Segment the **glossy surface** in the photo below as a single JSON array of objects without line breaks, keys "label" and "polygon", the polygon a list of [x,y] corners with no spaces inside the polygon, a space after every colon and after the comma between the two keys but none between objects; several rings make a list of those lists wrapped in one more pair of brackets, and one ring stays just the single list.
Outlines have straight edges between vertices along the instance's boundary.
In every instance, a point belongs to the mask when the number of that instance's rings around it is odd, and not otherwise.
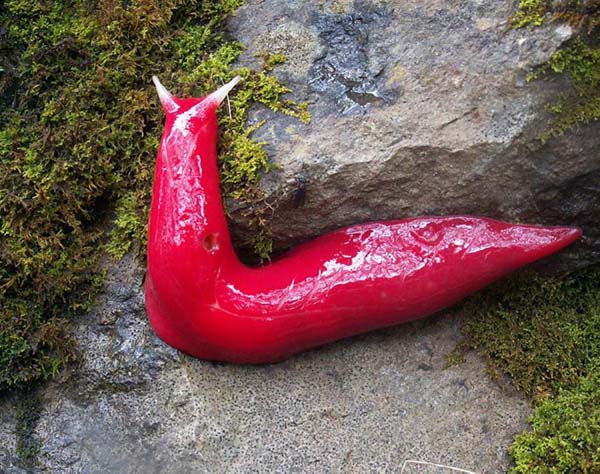
[{"label": "glossy surface", "polygon": [[166,115],[166,123],[158,154],[149,229],[146,305],[150,322],[159,336],[170,345],[199,358],[240,363],[265,363],[278,361],[300,351],[352,335],[424,317],[452,304],[514,270],[559,250],[579,238],[581,232],[577,228],[513,225],[489,219],[466,216],[428,217],[363,224],[336,231],[299,246],[282,258],[260,268],[249,268],[239,262],[232,246],[221,202],[216,156],[217,124],[215,110],[233,84],[228,85],[204,99],[175,99],[155,80]]}]

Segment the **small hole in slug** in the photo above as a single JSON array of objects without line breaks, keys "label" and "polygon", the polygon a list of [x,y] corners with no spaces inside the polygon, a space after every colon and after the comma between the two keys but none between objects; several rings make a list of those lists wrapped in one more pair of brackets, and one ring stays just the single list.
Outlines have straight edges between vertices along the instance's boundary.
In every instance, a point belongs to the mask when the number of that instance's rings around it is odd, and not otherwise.
[{"label": "small hole in slug", "polygon": [[215,251],[218,249],[218,245],[217,238],[216,234],[209,234],[204,238],[203,243],[204,248],[208,251]]}]

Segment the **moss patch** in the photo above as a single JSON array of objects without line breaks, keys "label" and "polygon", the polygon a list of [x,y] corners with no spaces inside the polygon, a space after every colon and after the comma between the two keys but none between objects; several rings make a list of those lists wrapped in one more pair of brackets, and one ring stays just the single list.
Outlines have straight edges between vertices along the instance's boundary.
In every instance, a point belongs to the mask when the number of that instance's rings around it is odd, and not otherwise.
[{"label": "moss patch", "polygon": [[587,375],[594,361],[600,357],[600,267],[594,267],[563,279],[556,277],[543,277],[531,272],[522,272],[485,290],[465,303],[464,310],[469,316],[464,325],[467,345],[484,352],[502,372],[508,374],[517,388],[536,398],[545,398],[557,392],[559,388],[575,384],[581,376]]},{"label": "moss patch", "polygon": [[532,431],[518,435],[510,451],[516,463],[512,472],[516,474],[549,473],[555,474],[570,473],[581,473],[590,474],[600,472],[600,359],[594,369],[589,371],[589,375],[582,377],[571,387],[560,390],[555,398],[544,401],[539,404],[534,415],[529,420],[532,426]]},{"label": "moss patch", "polygon": [[599,455],[598,444],[600,433],[598,402],[600,383],[598,376],[600,357],[600,265],[563,278],[540,276],[532,272],[523,272],[493,286],[466,302],[463,308],[469,316],[464,323],[465,340],[461,349],[474,348],[482,352],[488,359],[493,370],[509,375],[514,385],[533,397],[537,410],[531,420],[533,431],[519,435],[510,450],[517,465],[514,472],[526,473],[597,472]]},{"label": "moss patch", "polygon": [[529,25],[540,26],[543,24],[547,8],[547,0],[521,0],[516,11],[511,19],[511,23],[514,28],[521,28]]},{"label": "moss patch", "polygon": [[547,130],[541,136],[542,141],[561,135],[579,125],[600,119],[600,48],[599,43],[600,17],[600,2],[596,0],[589,1],[573,0],[565,2],[551,2],[544,0],[521,0],[517,10],[511,19],[512,27],[519,28],[531,25],[540,27],[546,20],[567,22],[580,30],[580,34],[563,49],[556,52],[548,62],[528,75],[530,80],[553,74],[564,74],[571,80],[573,90],[560,96],[554,103],[549,105],[548,109],[554,116],[549,122]]},{"label": "moss patch", "polygon": [[570,94],[565,94],[556,102],[547,108],[555,115],[549,122],[547,131],[542,135],[542,141],[546,141],[552,137],[559,136],[579,125],[600,119],[600,48],[590,46],[578,38],[571,42],[567,48],[557,51],[548,63],[535,72],[535,77],[551,73],[566,74],[572,81],[575,91]]},{"label": "moss patch", "polygon": [[[0,389],[54,375],[74,353],[65,328],[65,317],[87,308],[103,282],[98,270],[98,259],[106,244],[112,255],[121,256],[136,242],[145,249],[146,225],[155,155],[162,126],[162,113],[150,80],[152,74],[158,74],[166,85],[181,96],[204,95],[238,74],[245,79],[231,98],[231,119],[226,109],[222,110],[221,170],[225,194],[248,202],[260,239],[252,244],[265,255],[269,245],[269,233],[257,186],[258,175],[270,167],[262,146],[251,140],[252,130],[245,127],[249,106],[255,101],[274,109],[308,121],[306,107],[281,99],[288,90],[267,73],[281,57],[266,58],[264,70],[232,69],[243,47],[225,36],[225,22],[243,0],[169,1],[146,0],[50,1],[7,0],[0,11],[0,242]],[[109,223],[115,224],[111,237],[103,231]]]},{"label": "moss patch", "polygon": [[35,429],[40,417],[42,406],[42,402],[40,394],[36,387],[32,387],[30,390],[19,393],[16,405],[16,453],[26,468],[31,469],[35,468],[39,451],[41,446],[39,441],[35,436]]}]

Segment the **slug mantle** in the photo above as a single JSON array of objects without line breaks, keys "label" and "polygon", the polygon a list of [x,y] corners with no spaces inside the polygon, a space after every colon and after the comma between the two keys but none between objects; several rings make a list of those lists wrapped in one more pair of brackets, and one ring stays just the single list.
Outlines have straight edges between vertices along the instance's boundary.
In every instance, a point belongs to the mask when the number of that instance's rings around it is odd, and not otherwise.
[{"label": "slug mantle", "polygon": [[148,237],[148,270],[145,286],[146,304],[149,320],[160,338],[180,350],[199,358],[238,363],[267,363],[280,361],[295,353],[352,335],[425,317],[459,300],[518,268],[555,252],[577,240],[581,234],[578,228],[517,225],[472,216],[426,217],[362,224],[335,231],[298,246],[282,258],[259,268],[248,268],[238,260],[232,245],[221,201],[216,152],[218,130],[216,109],[237,82],[237,78],[204,98],[179,99],[172,95],[153,77],[166,117],[166,122],[157,157]]}]

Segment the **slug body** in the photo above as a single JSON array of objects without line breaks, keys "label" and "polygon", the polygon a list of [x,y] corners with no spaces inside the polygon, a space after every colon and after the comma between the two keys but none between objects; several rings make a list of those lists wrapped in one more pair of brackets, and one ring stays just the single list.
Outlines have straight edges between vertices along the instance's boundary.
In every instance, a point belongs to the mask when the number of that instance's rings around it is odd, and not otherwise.
[{"label": "slug body", "polygon": [[579,238],[581,232],[577,228],[513,225],[489,219],[466,216],[415,218],[358,225],[332,232],[295,248],[282,258],[259,268],[249,268],[239,261],[232,246],[221,200],[216,155],[217,129],[216,108],[236,82],[229,84],[203,99],[176,99],[155,79],[160,98],[166,114],[166,122],[158,153],[149,228],[148,271],[145,286],[147,312],[153,328],[165,342],[189,354],[204,359],[242,363],[268,363],[282,360],[295,353],[352,335],[424,317],[452,304],[514,270],[557,251]]}]

